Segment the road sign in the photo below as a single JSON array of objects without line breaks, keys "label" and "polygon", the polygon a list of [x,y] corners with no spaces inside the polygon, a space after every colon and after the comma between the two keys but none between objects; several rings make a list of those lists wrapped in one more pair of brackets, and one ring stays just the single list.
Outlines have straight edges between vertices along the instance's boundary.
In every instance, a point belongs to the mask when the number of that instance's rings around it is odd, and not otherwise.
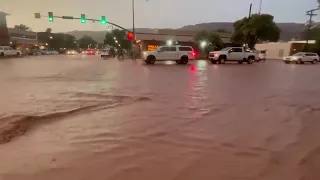
[{"label": "road sign", "polygon": [[35,17],[36,18],[40,19],[41,17],[40,13],[34,13]]},{"label": "road sign", "polygon": [[74,19],[74,17],[70,16],[62,16],[62,19]]}]

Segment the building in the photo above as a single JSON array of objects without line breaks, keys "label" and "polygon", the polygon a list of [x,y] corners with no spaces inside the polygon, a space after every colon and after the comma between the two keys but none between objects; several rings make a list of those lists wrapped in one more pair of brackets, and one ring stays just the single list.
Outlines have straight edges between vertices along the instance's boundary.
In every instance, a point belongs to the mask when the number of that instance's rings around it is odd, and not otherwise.
[{"label": "building", "polygon": [[[187,31],[183,30],[165,29],[157,29],[150,33],[141,33],[137,32],[136,35],[136,39],[142,51],[151,51],[162,45],[165,45],[168,40],[169,40],[180,45],[185,45],[192,46],[196,49],[198,48],[196,44],[196,42],[194,42],[194,37],[197,35],[198,31]],[[221,37],[223,41],[226,45],[231,43],[230,39],[231,35],[231,33],[225,33],[217,32]]]},{"label": "building", "polygon": [[[287,42],[272,42],[268,43],[256,44],[255,48],[259,50],[266,50],[267,56],[270,59],[281,59],[286,56],[289,56],[295,53],[303,51],[306,45],[306,41],[291,41]],[[316,41],[314,40],[310,40],[312,41],[308,41],[308,44],[315,44]]]},{"label": "building", "polygon": [[37,33],[35,32],[20,30],[21,29],[8,28],[8,30],[10,38],[10,44],[15,44],[16,47],[20,49],[31,48],[29,47],[37,46],[38,44]]},{"label": "building", "polygon": [[21,29],[8,28],[7,25],[6,16],[9,14],[2,12],[0,12],[0,45],[8,45],[15,46],[20,49],[22,49],[30,47],[38,44],[37,37],[37,33],[28,31],[20,30]]},{"label": "building", "polygon": [[0,46],[4,46],[9,45],[10,39],[7,26],[6,17],[8,14],[4,12],[0,12]]}]

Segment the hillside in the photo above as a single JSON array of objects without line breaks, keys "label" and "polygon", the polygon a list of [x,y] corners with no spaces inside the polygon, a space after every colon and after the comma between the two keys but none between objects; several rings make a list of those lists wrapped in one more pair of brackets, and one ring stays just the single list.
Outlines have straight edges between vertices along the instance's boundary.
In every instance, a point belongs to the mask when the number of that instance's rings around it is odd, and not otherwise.
[{"label": "hillside", "polygon": [[[281,31],[281,35],[280,39],[283,40],[291,40],[292,38],[299,39],[302,31],[305,29],[305,25],[302,23],[278,23],[279,28],[280,27]],[[233,23],[231,22],[212,22],[210,23],[204,23],[193,25],[188,25],[178,29],[179,30],[196,30],[194,31],[203,30],[211,30],[224,29],[228,31],[233,31]],[[78,39],[79,39],[85,35],[88,35],[93,37],[93,39],[99,42],[103,42],[104,37],[107,31],[72,31],[66,33],[73,35]],[[144,33],[148,33],[152,32],[153,29],[147,28],[137,28],[136,31],[139,32]]]},{"label": "hillside", "polygon": [[[291,40],[292,38],[299,39],[301,35],[301,32],[305,29],[305,25],[302,23],[277,23],[281,30],[281,34],[280,39],[283,40]],[[193,25],[188,25],[181,28],[179,29],[184,30],[200,30],[204,29],[209,30],[224,29],[231,32],[232,30],[233,32],[233,23],[229,22],[213,22],[209,23],[204,23]]]}]

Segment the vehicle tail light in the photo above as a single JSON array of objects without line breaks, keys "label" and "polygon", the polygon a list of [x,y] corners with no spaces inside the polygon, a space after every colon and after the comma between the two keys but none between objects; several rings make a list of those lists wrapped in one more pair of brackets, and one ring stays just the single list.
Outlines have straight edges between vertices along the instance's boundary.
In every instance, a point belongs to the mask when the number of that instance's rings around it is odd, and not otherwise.
[{"label": "vehicle tail light", "polygon": [[194,52],[192,54],[194,57],[196,53]]}]

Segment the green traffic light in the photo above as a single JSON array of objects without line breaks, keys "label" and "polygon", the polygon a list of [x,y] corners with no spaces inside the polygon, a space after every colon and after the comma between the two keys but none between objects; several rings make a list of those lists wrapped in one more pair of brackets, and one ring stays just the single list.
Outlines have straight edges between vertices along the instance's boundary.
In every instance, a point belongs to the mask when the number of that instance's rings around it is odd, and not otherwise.
[{"label": "green traffic light", "polygon": [[86,15],[85,14],[81,14],[81,18],[80,19],[82,24],[85,24],[87,22]]},{"label": "green traffic light", "polygon": [[107,24],[106,17],[105,16],[101,16],[101,21],[100,19],[101,24]]},{"label": "green traffic light", "polygon": [[81,18],[80,19],[82,24],[85,24],[86,23],[86,19],[85,14],[81,14]]},{"label": "green traffic light", "polygon": [[54,20],[53,12],[48,12],[48,18],[49,22],[53,22]]}]

